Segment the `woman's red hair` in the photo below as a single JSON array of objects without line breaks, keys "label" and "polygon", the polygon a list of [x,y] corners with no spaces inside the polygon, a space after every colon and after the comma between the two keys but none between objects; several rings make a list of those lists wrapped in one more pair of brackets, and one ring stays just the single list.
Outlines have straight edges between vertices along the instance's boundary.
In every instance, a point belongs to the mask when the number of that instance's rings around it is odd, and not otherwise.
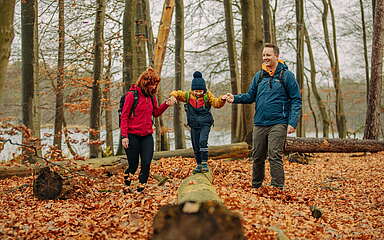
[{"label": "woman's red hair", "polygon": [[[142,89],[145,93],[149,95],[153,95],[156,93],[157,87],[160,82],[160,77],[158,73],[151,67],[149,67],[140,75],[136,83],[136,85]],[[155,90],[151,92],[148,88],[148,86],[152,86],[156,86]]]}]

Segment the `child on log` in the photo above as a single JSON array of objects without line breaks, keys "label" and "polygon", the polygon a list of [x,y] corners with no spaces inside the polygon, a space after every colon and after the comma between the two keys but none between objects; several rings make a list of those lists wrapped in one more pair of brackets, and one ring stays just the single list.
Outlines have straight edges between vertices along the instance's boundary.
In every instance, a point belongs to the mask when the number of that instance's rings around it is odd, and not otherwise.
[{"label": "child on log", "polygon": [[212,105],[215,108],[219,108],[223,107],[226,101],[226,95],[216,98],[206,87],[205,81],[202,76],[202,73],[197,71],[193,74],[193,78],[190,91],[184,91],[180,90],[171,92],[170,96],[175,98],[179,101],[186,103],[184,105],[187,117],[187,123],[190,128],[190,132],[192,144],[197,165],[192,174],[199,173],[204,173],[209,171],[207,162],[208,158],[208,139],[210,130],[214,122],[214,120],[210,110]]},{"label": "child on log", "polygon": [[138,167],[139,161],[139,155],[141,160],[141,168],[139,176],[139,184],[136,191],[140,192],[143,191],[147,182],[150,172],[150,165],[152,161],[154,151],[153,128],[153,122],[152,117],[159,117],[168,107],[176,102],[176,98],[169,98],[159,106],[157,101],[156,94],[158,86],[160,82],[160,77],[154,69],[149,68],[140,75],[136,83],[132,85],[130,89],[126,94],[121,116],[120,124],[121,128],[122,144],[125,149],[128,161],[128,167],[125,171],[124,181],[125,185],[130,186],[134,175]]}]

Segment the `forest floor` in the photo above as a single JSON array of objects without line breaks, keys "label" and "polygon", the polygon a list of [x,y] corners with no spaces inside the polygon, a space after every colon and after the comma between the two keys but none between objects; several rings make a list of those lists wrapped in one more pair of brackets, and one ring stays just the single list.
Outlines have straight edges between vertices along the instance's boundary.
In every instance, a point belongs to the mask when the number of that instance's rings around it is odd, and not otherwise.
[{"label": "forest floor", "polygon": [[[269,228],[276,225],[291,239],[382,239],[384,235],[384,171],[383,166],[384,152],[371,154],[314,154],[309,164],[305,165],[285,161],[286,187],[285,191],[278,191],[267,186],[259,189],[250,188],[251,176],[251,163],[248,159],[240,160],[209,160],[209,164],[214,176],[214,186],[228,208],[241,215],[246,239],[276,239],[276,233]],[[175,203],[177,189],[183,179],[191,174],[194,164],[194,158],[178,158],[162,159],[153,163],[150,173],[170,177],[163,186],[158,186],[156,180],[150,176],[148,187],[141,194],[135,191],[127,192],[123,184],[122,169],[108,175],[103,169],[84,171],[94,178],[74,175],[75,187],[66,200],[39,200],[33,197],[32,186],[33,177],[13,177],[0,180],[0,239],[150,239],[153,230],[152,225],[153,217],[162,205]],[[324,211],[319,220],[311,216],[310,206],[316,206]],[[269,167],[267,162],[265,185],[270,182]]]}]

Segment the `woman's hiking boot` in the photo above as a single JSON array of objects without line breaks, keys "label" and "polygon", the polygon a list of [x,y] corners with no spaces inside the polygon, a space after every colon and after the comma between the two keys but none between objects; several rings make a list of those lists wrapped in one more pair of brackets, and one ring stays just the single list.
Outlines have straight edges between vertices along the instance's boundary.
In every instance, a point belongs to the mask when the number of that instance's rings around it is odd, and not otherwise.
[{"label": "woman's hiking boot", "polygon": [[136,192],[142,192],[145,188],[146,184],[144,183],[139,183],[136,190],[138,191]]},{"label": "woman's hiking boot", "polygon": [[131,184],[131,180],[132,182],[133,175],[129,173],[125,173],[124,179],[124,183],[126,186],[130,186]]}]

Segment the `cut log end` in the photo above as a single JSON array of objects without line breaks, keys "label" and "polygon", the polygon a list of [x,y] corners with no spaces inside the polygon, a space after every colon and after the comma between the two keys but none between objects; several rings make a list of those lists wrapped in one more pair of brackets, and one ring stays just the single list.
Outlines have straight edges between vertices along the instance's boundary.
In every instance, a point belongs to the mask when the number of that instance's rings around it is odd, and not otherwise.
[{"label": "cut log end", "polygon": [[240,217],[236,214],[231,212],[218,202],[214,201],[207,201],[201,203],[187,202],[177,205],[168,205],[161,208],[154,218],[153,225],[154,232],[152,240],[165,240],[176,239],[195,240],[206,239],[235,240],[240,240],[244,238]]},{"label": "cut log end", "polygon": [[45,167],[39,172],[38,177],[34,180],[33,185],[33,189],[34,197],[35,195],[38,199],[45,200],[50,200],[57,199],[60,195],[62,193],[63,187],[63,178],[57,173],[53,171],[48,167]]}]

